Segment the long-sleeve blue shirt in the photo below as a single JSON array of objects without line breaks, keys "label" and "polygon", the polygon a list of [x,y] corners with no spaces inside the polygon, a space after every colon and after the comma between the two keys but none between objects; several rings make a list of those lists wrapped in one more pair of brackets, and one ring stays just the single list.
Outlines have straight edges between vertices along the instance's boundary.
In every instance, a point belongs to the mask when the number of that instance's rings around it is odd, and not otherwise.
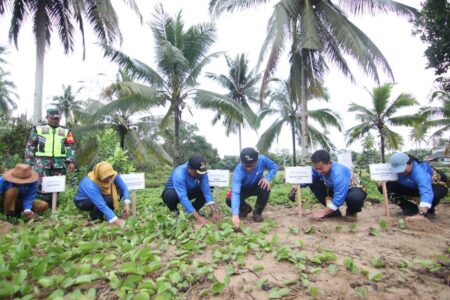
[{"label": "long-sleeve blue shirt", "polygon": [[418,189],[420,196],[420,207],[426,207],[431,208],[434,196],[432,185],[432,176],[433,172],[432,168],[429,164],[424,162],[420,163],[413,161],[412,164],[412,169],[411,173],[405,176],[401,173],[398,174],[398,183],[403,186],[412,189]]},{"label": "long-sleeve blue shirt", "polygon": [[347,167],[343,165],[336,162],[332,161],[332,166],[329,173],[325,175],[322,175],[313,169],[313,173],[312,174],[313,180],[316,179],[322,180],[329,189],[333,191],[333,197],[329,206],[329,209],[336,210],[344,203],[348,193],[350,186],[352,175],[351,170]]},{"label": "long-sleeve blue shirt", "polygon": [[187,213],[193,213],[195,210],[190,201],[188,197],[188,193],[195,188],[199,186],[205,198],[207,204],[214,203],[212,194],[210,189],[208,176],[207,173],[201,175],[197,178],[191,176],[188,172],[188,164],[187,162],[177,167],[176,167],[170,176],[168,181],[166,184],[166,189],[174,189],[182,205]]},{"label": "long-sleeve blue shirt", "polygon": [[22,202],[24,211],[31,210],[32,206],[32,202],[35,200],[37,193],[38,186],[38,182],[37,181],[33,183],[24,184],[20,184],[12,183],[7,181],[2,177],[0,177],[0,195],[3,195],[6,191],[7,190],[12,187],[16,187],[19,189],[19,193],[18,197]]},{"label": "long-sleeve blue shirt", "polygon": [[239,215],[240,199],[240,193],[242,188],[250,188],[256,186],[262,177],[265,170],[269,170],[268,171],[264,178],[270,181],[275,177],[278,169],[278,165],[270,159],[263,155],[259,155],[257,163],[255,168],[252,172],[248,173],[240,162],[236,167],[233,173],[232,180],[232,196],[231,194],[232,214],[235,215]]},{"label": "long-sleeve blue shirt", "polygon": [[[88,199],[92,201],[95,206],[103,213],[108,221],[109,222],[116,218],[114,211],[110,209],[103,198],[100,187],[96,183],[86,176],[80,183],[76,194],[74,200],[79,201]],[[126,185],[119,175],[117,175],[114,181],[115,185],[123,192],[122,197],[127,203],[129,200],[129,194],[128,189]]]}]

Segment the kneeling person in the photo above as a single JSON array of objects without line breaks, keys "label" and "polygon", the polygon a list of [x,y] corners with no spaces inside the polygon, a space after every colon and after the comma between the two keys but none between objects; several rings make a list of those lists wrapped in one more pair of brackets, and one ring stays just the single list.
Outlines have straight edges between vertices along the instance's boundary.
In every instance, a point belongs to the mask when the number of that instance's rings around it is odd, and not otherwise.
[{"label": "kneeling person", "polygon": [[8,221],[13,222],[15,218],[20,218],[22,210],[26,218],[34,218],[35,216],[34,212],[41,213],[45,211],[48,207],[47,202],[35,199],[37,194],[39,176],[36,172],[32,170],[31,166],[27,164],[22,164],[18,163],[14,168],[7,171],[0,177],[0,195],[2,197],[4,213],[5,213]]},{"label": "kneeling person", "polygon": [[[437,171],[427,163],[419,160],[414,157],[402,152],[398,152],[391,156],[390,161],[392,171],[398,175],[398,180],[386,183],[389,200],[394,203],[400,206],[404,215],[409,216],[415,216],[412,218],[421,218],[434,216],[435,208],[439,203],[441,199],[447,195],[448,189],[445,183],[446,179],[446,175]],[[420,197],[419,205],[408,200],[408,197]],[[381,187],[378,189],[381,191]]]},{"label": "kneeling person", "polygon": [[[237,165],[233,173],[232,180],[232,184],[231,199],[226,200],[228,206],[232,208],[232,222],[235,228],[239,228],[240,224],[240,218],[244,218],[254,209],[244,200],[252,196],[257,196],[255,207],[253,213],[253,220],[256,222],[263,222],[262,213],[267,204],[270,195],[271,181],[276,175],[278,168],[277,164],[264,155],[259,155],[257,151],[253,148],[244,148],[240,154],[240,158],[241,162]],[[267,174],[263,176],[265,170],[268,170]]]},{"label": "kneeling person", "polygon": [[340,207],[345,202],[347,206],[345,220],[349,222],[355,222],[357,219],[357,213],[361,211],[367,194],[361,180],[347,167],[331,160],[329,153],[324,150],[317,150],[311,157],[313,168],[313,182],[309,185],[310,189],[322,205],[326,206],[324,209],[314,212],[312,217],[317,220],[329,217],[337,216],[341,216]]},{"label": "kneeling person", "polygon": [[[207,224],[207,219],[201,216],[198,211],[207,203],[213,213],[212,218],[215,222],[221,219],[221,218],[218,208],[214,202],[209,183],[205,161],[201,156],[195,156],[190,158],[187,162],[175,168],[165,186],[165,188],[161,195],[163,201],[172,212],[177,215],[179,214],[178,205],[180,202],[187,213],[192,215],[199,224]],[[196,199],[191,203],[190,199]]]},{"label": "kneeling person", "polygon": [[114,211],[119,209],[119,199],[124,199],[124,217],[127,217],[129,212],[129,195],[127,186],[118,174],[108,162],[101,162],[94,166],[93,171],[89,172],[87,176],[80,182],[77,193],[74,199],[74,203],[77,208],[84,211],[89,211],[92,220],[102,220],[104,215],[107,221],[116,225],[121,226],[125,223],[122,219],[117,217]]}]

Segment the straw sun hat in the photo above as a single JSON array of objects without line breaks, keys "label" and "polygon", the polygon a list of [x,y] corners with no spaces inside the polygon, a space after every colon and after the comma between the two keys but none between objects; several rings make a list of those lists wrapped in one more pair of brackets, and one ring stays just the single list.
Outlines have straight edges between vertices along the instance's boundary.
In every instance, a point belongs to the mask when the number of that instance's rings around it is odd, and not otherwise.
[{"label": "straw sun hat", "polygon": [[21,163],[20,163],[15,166],[15,168],[8,170],[2,174],[5,181],[18,184],[23,184],[32,183],[38,181],[39,177],[37,172],[33,171],[30,165]]}]

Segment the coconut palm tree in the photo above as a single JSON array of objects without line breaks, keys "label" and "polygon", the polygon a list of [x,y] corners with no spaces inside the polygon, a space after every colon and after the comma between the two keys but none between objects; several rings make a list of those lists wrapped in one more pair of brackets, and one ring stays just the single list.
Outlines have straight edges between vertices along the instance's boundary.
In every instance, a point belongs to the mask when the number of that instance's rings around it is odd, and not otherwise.
[{"label": "coconut palm tree", "polygon": [[428,119],[425,123],[427,128],[439,128],[438,130],[432,133],[431,138],[435,138],[442,137],[442,135],[450,129],[450,92],[445,90],[442,85],[441,88],[436,90],[432,93],[430,102],[436,101],[440,102],[441,106],[428,106],[421,109],[420,115]]},{"label": "coconut palm tree", "polygon": [[[249,62],[245,54],[239,54],[232,60],[227,54],[225,57],[228,69],[228,74],[220,74],[206,73],[207,77],[217,83],[228,91],[228,93],[220,95],[220,97],[216,97],[217,93],[205,92],[197,93],[195,100],[198,106],[205,108],[209,106],[216,112],[213,118],[212,124],[214,125],[221,120],[225,127],[227,137],[231,133],[238,133],[239,145],[239,153],[242,149],[242,137],[241,128],[245,126],[245,122],[253,128],[257,127],[256,120],[256,116],[251,108],[249,104],[257,102],[258,92],[257,94],[256,86],[261,76],[253,70],[249,70]],[[228,109],[230,106],[234,108],[230,112]],[[240,111],[246,114],[235,114]],[[233,104],[239,104],[234,107]]]},{"label": "coconut palm tree", "polygon": [[[293,153],[293,164],[296,165],[296,150],[297,136],[300,136],[302,128],[298,117],[299,111],[299,107],[292,101],[294,92],[291,88],[292,84],[288,81],[273,80],[278,82],[278,87],[272,92],[270,92],[270,101],[267,107],[263,108],[260,114],[261,120],[268,115],[277,115],[277,117],[265,132],[261,136],[257,144],[258,151],[267,152],[274,141],[279,135],[285,125],[289,125],[291,130]],[[341,124],[341,120],[338,114],[329,109],[324,109],[309,110],[308,114],[310,118],[322,126],[325,130],[321,130],[311,124],[308,124],[308,143],[311,145],[319,145],[323,148],[329,150],[336,148],[329,140],[326,134],[327,127],[336,127],[339,131],[342,130]],[[328,101],[327,95],[323,94],[321,99]],[[313,94],[309,93],[309,100],[313,100]]]},{"label": "coconut palm tree", "polygon": [[79,116],[82,111],[83,101],[81,100],[76,100],[77,96],[82,89],[82,86],[74,92],[72,92],[72,86],[70,85],[67,86],[63,85],[63,94],[59,96],[53,96],[53,103],[59,110],[63,112],[66,122],[67,126],[71,127],[76,124],[77,120],[77,116]]},{"label": "coconut palm tree", "polygon": [[[41,120],[42,106],[42,96],[44,73],[44,65],[45,51],[51,40],[51,33],[56,31],[63,45],[65,54],[73,51],[75,39],[74,35],[75,27],[79,28],[82,36],[83,50],[85,46],[84,32],[85,28],[85,20],[92,26],[98,38],[101,43],[109,44],[121,37],[119,26],[118,18],[110,0],[101,1],[93,0],[54,0],[50,1],[46,0],[0,0],[0,15],[11,14],[11,23],[9,31],[9,39],[14,42],[18,49],[18,36],[24,22],[27,18],[31,18],[33,22],[33,30],[36,42],[36,58],[35,91],[33,121],[35,124]],[[134,0],[126,0],[125,2],[140,16],[139,10]]]},{"label": "coconut palm tree", "polygon": [[0,46],[0,114],[9,115],[17,106],[13,98],[19,98],[15,91],[16,87],[14,83],[8,79],[10,73],[3,69],[2,65],[8,63],[3,57],[7,52],[5,47]]},{"label": "coconut palm tree", "polygon": [[[192,26],[186,29],[183,22],[181,12],[174,17],[169,16],[164,10],[162,4],[155,8],[154,20],[150,24],[154,36],[157,68],[156,70],[142,62],[131,58],[124,53],[106,45],[104,46],[105,54],[121,66],[146,84],[146,88],[153,91],[155,96],[169,104],[169,108],[161,122],[161,129],[169,126],[172,117],[174,119],[175,145],[174,164],[180,163],[179,142],[180,123],[182,116],[182,112],[185,108],[189,108],[187,101],[193,98],[201,90],[197,88],[198,84],[197,80],[202,71],[203,67],[209,63],[211,59],[219,55],[220,53],[207,54],[210,47],[214,42],[216,37],[216,31],[213,23],[205,23]],[[137,95],[141,93],[143,84],[130,83],[125,86],[119,84],[131,95]]]},{"label": "coconut palm tree", "polygon": [[142,120],[145,116],[137,118],[135,114],[144,113],[152,107],[164,104],[163,100],[155,96],[153,89],[149,89],[145,86],[141,86],[140,94],[129,94],[125,87],[129,84],[134,83],[134,78],[124,70],[119,70],[117,77],[116,82],[106,87],[102,93],[102,98],[106,99],[108,103],[99,107],[91,116],[91,122],[94,127],[101,128],[100,124],[111,126],[115,129],[119,136],[120,146],[123,150],[125,147],[125,140],[128,135],[132,146],[127,148],[138,149],[143,156],[147,157],[146,153],[150,151],[167,161],[172,163],[172,158],[155,142],[151,140],[145,139],[140,134],[145,131],[150,124]]},{"label": "coconut palm tree", "polygon": [[380,141],[382,162],[385,163],[385,148],[395,149],[399,149],[403,142],[403,137],[391,129],[391,126],[410,126],[414,116],[409,115],[395,116],[400,109],[413,106],[419,104],[412,95],[403,93],[390,102],[390,98],[393,86],[392,84],[385,84],[381,86],[374,88],[372,92],[368,91],[372,99],[372,106],[369,107],[351,102],[348,112],[356,112],[356,119],[361,122],[346,131],[348,140],[347,145],[351,144],[368,134],[373,130],[377,131]]},{"label": "coconut palm tree", "polygon": [[[350,57],[355,60],[359,67],[378,82],[380,68],[393,78],[391,69],[387,61],[381,52],[367,36],[346,17],[345,10],[353,14],[369,12],[374,13],[392,11],[398,14],[411,17],[416,15],[416,10],[410,7],[391,0],[342,0],[337,4],[328,0],[280,0],[275,4],[273,13],[268,23],[267,36],[262,47],[260,57],[261,62],[266,53],[269,53],[260,91],[261,106],[267,85],[277,66],[284,49],[289,48],[290,62],[294,69],[296,79],[295,84],[301,86],[303,93],[298,94],[298,100],[301,104],[302,112],[301,116],[302,134],[301,142],[302,148],[302,156],[307,156],[309,151],[307,139],[308,133],[306,86],[308,81],[314,81],[314,76],[308,79],[306,67],[308,64],[313,65],[322,64],[326,61],[334,63],[342,73],[353,81],[355,80],[351,72],[346,57]],[[231,0],[227,1],[215,0],[210,0],[209,6],[211,15],[217,16],[226,11],[230,12],[259,5],[267,2],[267,0]]]}]

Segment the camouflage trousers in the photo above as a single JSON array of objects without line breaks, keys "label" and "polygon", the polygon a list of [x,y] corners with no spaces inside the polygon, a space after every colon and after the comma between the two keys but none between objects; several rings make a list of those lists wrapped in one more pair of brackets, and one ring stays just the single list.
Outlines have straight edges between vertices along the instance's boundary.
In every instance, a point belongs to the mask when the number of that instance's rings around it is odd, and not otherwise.
[{"label": "camouflage trousers", "polygon": [[42,193],[42,177],[53,176],[59,176],[66,175],[67,171],[67,168],[64,162],[59,158],[54,159],[50,158],[35,158],[33,166],[33,170],[39,174],[39,181],[38,188],[37,199],[44,200],[51,205],[52,199],[52,193]]}]

